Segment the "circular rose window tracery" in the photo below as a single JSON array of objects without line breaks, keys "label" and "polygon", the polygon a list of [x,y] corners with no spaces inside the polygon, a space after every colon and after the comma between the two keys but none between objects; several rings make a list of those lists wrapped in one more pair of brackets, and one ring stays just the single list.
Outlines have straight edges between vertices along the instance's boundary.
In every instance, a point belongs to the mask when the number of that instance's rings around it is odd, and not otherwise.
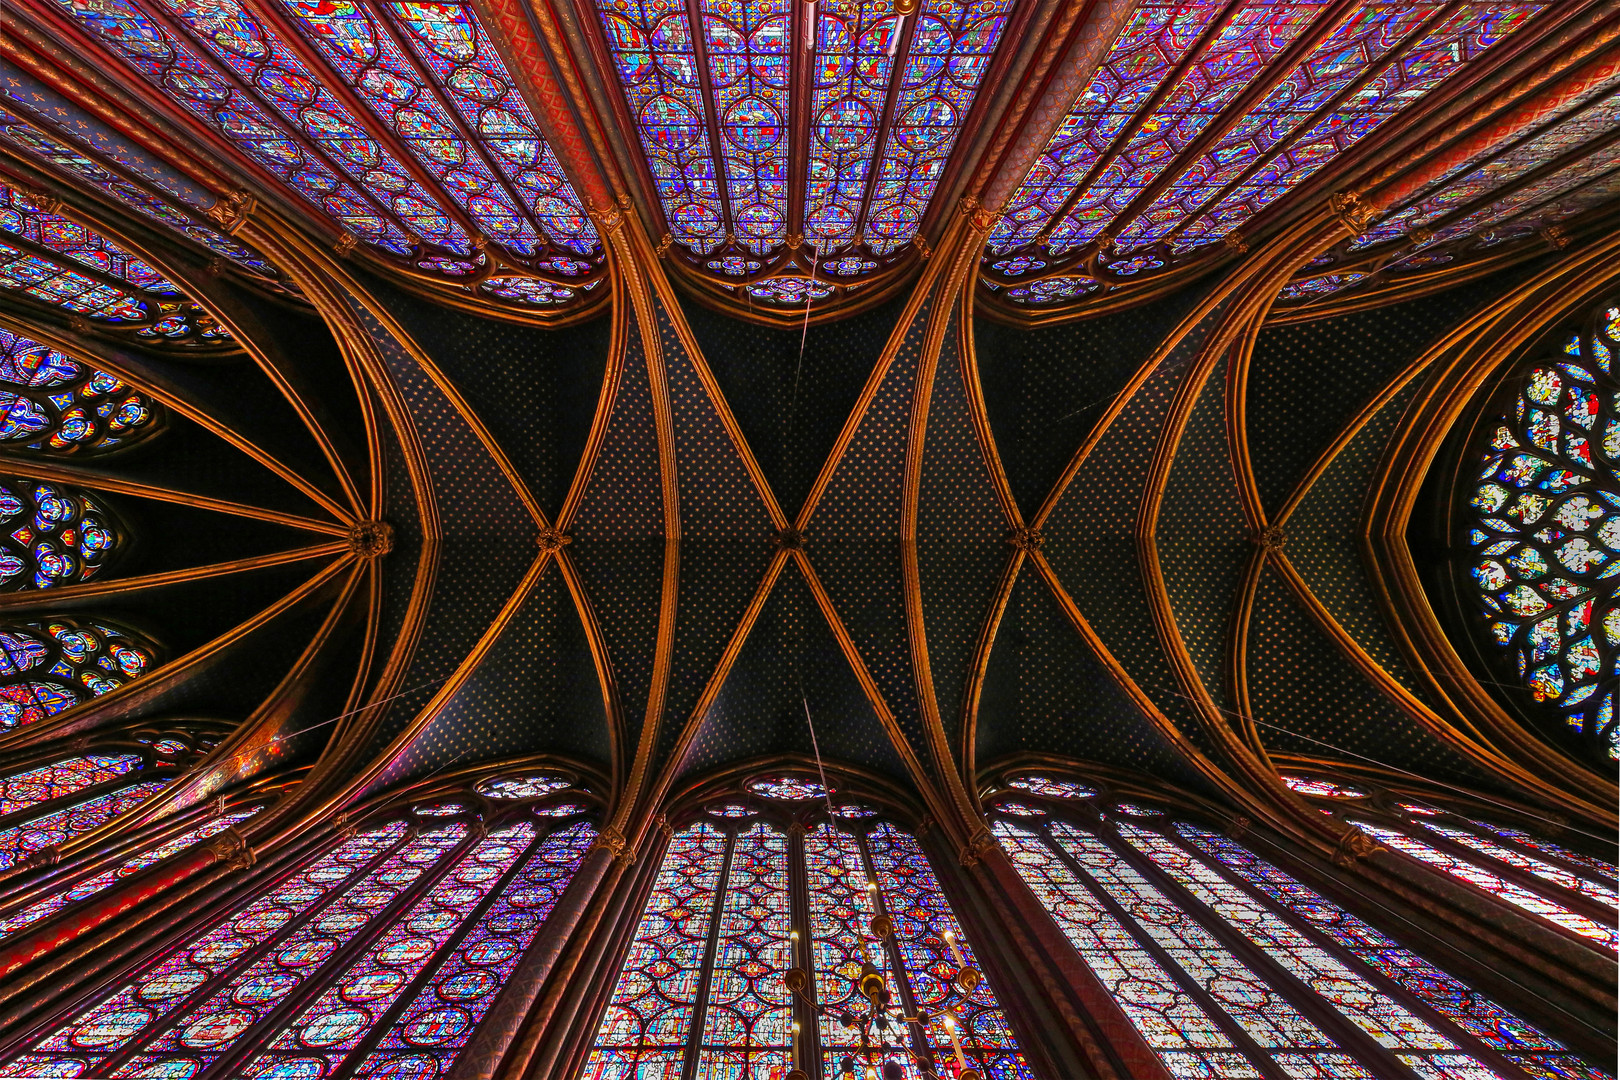
[{"label": "circular rose window tracery", "polygon": [[1470,572],[1491,637],[1508,655],[1533,697],[1559,711],[1571,729],[1612,758],[1619,757],[1614,719],[1617,646],[1620,642],[1620,611],[1614,604],[1620,571],[1620,387],[1610,361],[1620,346],[1620,308],[1605,307],[1596,312],[1587,329],[1569,338],[1563,353],[1534,363],[1520,379],[1515,399],[1490,428],[1477,481],[1469,494],[1466,537],[1472,557]]}]

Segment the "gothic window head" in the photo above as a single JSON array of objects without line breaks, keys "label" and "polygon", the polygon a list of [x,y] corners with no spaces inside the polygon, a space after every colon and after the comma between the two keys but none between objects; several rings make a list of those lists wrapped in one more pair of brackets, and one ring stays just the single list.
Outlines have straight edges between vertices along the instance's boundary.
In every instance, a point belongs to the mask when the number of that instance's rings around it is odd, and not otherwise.
[{"label": "gothic window head", "polygon": [[1475,482],[1465,495],[1470,578],[1490,636],[1533,699],[1555,713],[1582,744],[1611,759],[1617,758],[1614,684],[1620,652],[1620,610],[1615,601],[1620,564],[1620,390],[1610,361],[1620,345],[1620,310],[1604,306],[1566,339],[1562,352],[1538,357],[1515,376],[1506,408],[1489,422]]},{"label": "gothic window head", "polygon": [[87,456],[135,445],[161,431],[164,417],[162,407],[112,374],[89,367],[43,344],[0,328],[0,446],[48,456]]}]

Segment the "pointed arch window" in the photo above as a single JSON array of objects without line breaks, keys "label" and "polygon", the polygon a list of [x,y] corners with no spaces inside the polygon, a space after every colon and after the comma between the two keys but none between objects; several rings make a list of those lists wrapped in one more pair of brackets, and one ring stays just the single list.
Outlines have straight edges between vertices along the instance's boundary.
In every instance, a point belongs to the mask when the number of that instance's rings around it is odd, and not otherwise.
[{"label": "pointed arch window", "polygon": [[[772,777],[751,786],[753,801],[716,803],[671,838],[582,1075],[590,1080],[622,1074],[773,1077],[816,1061],[827,1078],[881,1071],[887,1062],[912,1077],[925,1066],[944,1075],[969,1067],[988,1079],[1031,1076],[989,984],[977,978],[976,959],[916,837],[865,806],[844,802],[829,820],[813,800],[829,795],[816,781]],[[861,992],[863,970],[883,981],[882,1008],[875,1011]]]},{"label": "pointed arch window", "polygon": [[163,408],[111,374],[78,362],[43,344],[0,328],[0,445],[42,454],[87,456],[133,445],[158,433],[163,428]]},{"label": "pointed arch window", "polygon": [[550,914],[597,836],[580,791],[566,788],[544,798],[487,798],[470,789],[382,811],[357,831],[327,839],[256,897],[210,917],[188,941],[159,954],[29,1040],[0,1069],[38,1070],[50,1075],[273,1076],[334,1076],[445,1076]]},{"label": "pointed arch window", "polygon": [[60,106],[54,109],[29,108],[23,91],[14,89],[9,94],[6,108],[0,108],[0,135],[13,147],[67,178],[105,195],[152,222],[177,233],[248,272],[258,282],[289,290],[274,267],[256,252],[204,222],[201,213],[172,194],[147,182],[143,177],[53,120],[70,115],[90,127],[75,108]]},{"label": "pointed arch window", "polygon": [[471,3],[353,2],[317,5],[279,0],[195,4],[181,0],[57,0],[59,7],[161,91],[367,244],[408,261],[412,269],[529,306],[558,304],[600,283],[603,251],[593,225]]},{"label": "pointed arch window", "polygon": [[1479,1077],[1602,1076],[1600,1069],[1236,842],[1149,806],[1130,812],[1098,784],[1096,796],[1052,798],[1013,788],[991,799],[992,830],[1024,881],[1173,1075],[1475,1078]]},{"label": "pointed arch window", "polygon": [[0,731],[28,725],[112,691],[149,672],[159,654],[156,645],[138,633],[103,622],[61,617],[23,623],[0,625]]},{"label": "pointed arch window", "polygon": [[1620,387],[1612,368],[1612,357],[1620,345],[1620,309],[1606,304],[1590,314],[1582,327],[1568,337],[1563,354],[1537,359],[1510,383],[1513,394],[1494,423],[1484,423],[1489,438],[1479,450],[1477,479],[1464,490],[1465,539],[1473,554],[1469,584],[1497,649],[1506,654],[1531,697],[1555,714],[1587,754],[1620,759],[1620,727],[1616,726],[1614,680],[1620,672],[1620,608],[1615,605],[1613,580],[1620,572]]},{"label": "pointed arch window", "polygon": [[228,333],[148,264],[89,228],[55,212],[60,207],[51,200],[35,196],[0,180],[0,285],[42,303],[106,324],[131,329],[136,340],[165,345],[218,345],[229,341]]},{"label": "pointed arch window", "polygon": [[1320,797],[1319,790],[1328,781],[1290,775],[1283,778],[1293,790],[1319,799],[1319,805],[1392,849],[1565,931],[1591,946],[1620,950],[1616,921],[1620,919],[1620,874],[1611,862],[1574,851],[1521,829],[1497,826],[1419,800],[1397,796],[1373,785],[1339,789],[1337,796]]},{"label": "pointed arch window", "polygon": [[615,68],[674,250],[696,271],[734,293],[743,288],[755,300],[788,305],[831,296],[891,265],[914,242],[1013,12],[1011,0],[924,0],[915,16],[896,16],[887,0],[833,0],[802,6],[784,0],[694,1],[684,7],[633,0],[605,0],[597,5],[607,52]]},{"label": "pointed arch window", "polygon": [[1395,3],[1351,6],[1335,15],[1327,4],[1248,0],[1235,4],[1148,0],[1137,7],[992,231],[981,271],[986,288],[1018,305],[1056,304],[1121,285],[1184,262],[1233,233],[1391,118],[1511,37],[1549,7],[1544,3]]},{"label": "pointed arch window", "polygon": [[0,477],[0,592],[47,588],[91,580],[118,554],[123,534],[111,513],[101,503],[99,497],[74,488],[23,479]]}]

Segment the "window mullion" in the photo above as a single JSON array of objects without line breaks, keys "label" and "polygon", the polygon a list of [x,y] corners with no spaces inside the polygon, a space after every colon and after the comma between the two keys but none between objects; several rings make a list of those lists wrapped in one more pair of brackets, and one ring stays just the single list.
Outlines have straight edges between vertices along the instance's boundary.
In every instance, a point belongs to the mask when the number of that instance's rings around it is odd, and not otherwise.
[{"label": "window mullion", "polygon": [[807,975],[803,991],[792,995],[792,1018],[799,1026],[799,1037],[794,1041],[798,1052],[792,1066],[803,1071],[812,1080],[822,1080],[822,1053],[815,1007],[816,986],[811,927],[808,879],[805,857],[806,828],[802,822],[794,821],[788,831],[788,866],[790,926],[797,934],[793,952],[793,965]]},{"label": "window mullion", "polygon": [[724,901],[730,886],[730,875],[738,837],[736,827],[728,828],[726,847],[715,896],[711,908],[704,959],[695,993],[691,1022],[682,1068],[681,1080],[694,1080],[701,1051],[703,1028],[705,1022],[721,923],[724,911]]},{"label": "window mullion", "polygon": [[1393,999],[1402,1007],[1418,1016],[1471,1055],[1479,1058],[1495,1072],[1509,1078],[1526,1076],[1522,1069],[1372,965],[1367,964],[1318,928],[1246,881],[1220,859],[1210,857],[1176,833],[1167,830],[1164,834],[1192,857],[1208,867],[1255,902],[1268,910]]},{"label": "window mullion", "polygon": [[1595,869],[1534,846],[1483,824],[1449,811],[1439,819],[1446,824],[1528,857],[1542,861],[1588,881],[1611,888],[1620,887],[1620,881],[1605,875]]},{"label": "window mullion", "polygon": [[704,107],[704,122],[710,138],[711,159],[714,167],[717,193],[723,216],[726,240],[718,252],[735,245],[735,219],[729,191],[729,178],[725,160],[725,153],[720,130],[700,0],[685,0],[684,9],[687,15],[692,52]]},{"label": "window mullion", "polygon": [[514,861],[512,867],[491,889],[487,896],[469,913],[460,926],[423,966],[417,978],[399,992],[393,1004],[383,1013],[365,1036],[350,1053],[344,1064],[333,1075],[335,1080],[351,1076],[387,1031],[391,1028],[427,982],[435,976],[446,958],[465,941],[466,937],[477,927],[489,908],[498,901],[503,893],[525,868],[529,860],[555,829],[539,830],[536,837]]},{"label": "window mullion", "polygon": [[[1138,924],[1135,918],[1086,868],[1043,824],[1040,833],[1041,839],[1090,891],[1095,899],[1140,947],[1193,999],[1232,1042],[1268,1080],[1290,1080],[1274,1061],[1270,1052],[1261,1046],[1167,950]],[[1099,831],[1077,822],[1075,827],[1097,836]]]},{"label": "window mullion", "polygon": [[1195,896],[1155,862],[1112,829],[1099,829],[1096,835],[1117,854],[1151,882],[1187,916],[1195,920],[1262,979],[1291,998],[1295,1007],[1363,1065],[1376,1066],[1380,1076],[1418,1079],[1415,1073],[1403,1062],[1327,1002],[1319,994]]},{"label": "window mullion", "polygon": [[237,1075],[240,1066],[267,1046],[268,1041],[309,1005],[408,910],[426,892],[460,862],[485,837],[479,823],[470,828],[467,835],[406,887],[347,942],[260,1021],[233,1041],[229,1049],[197,1075],[198,1080],[207,1080]]},{"label": "window mullion", "polygon": [[[163,1015],[154,1019],[139,1038],[105,1060],[99,1067],[109,1075],[169,1028],[178,1017],[191,1012],[239,974],[319,916],[355,883],[362,880],[414,839],[414,831],[407,828],[398,840],[384,848],[351,875],[349,881],[343,888],[337,889],[270,936],[256,948],[250,949],[216,976],[207,981],[180,1000]],[[245,898],[207,929],[199,928],[186,942],[173,949],[171,953],[183,951],[195,940],[227,921],[258,899],[271,893],[287,879],[306,869],[347,841],[339,837],[337,843],[292,865],[283,877],[274,883],[262,883],[256,895]]]},{"label": "window mullion", "polygon": [[[904,1016],[914,1017],[918,1015],[917,1007],[897,943],[893,918],[889,915],[880,885],[866,890],[872,901],[875,915],[887,919],[892,931],[882,939],[881,946],[893,972],[900,1008]],[[914,1052],[922,1062],[932,1062],[933,1054],[922,1025],[904,1022]],[[877,885],[879,878],[870,851],[866,829],[855,834],[868,882]]]}]

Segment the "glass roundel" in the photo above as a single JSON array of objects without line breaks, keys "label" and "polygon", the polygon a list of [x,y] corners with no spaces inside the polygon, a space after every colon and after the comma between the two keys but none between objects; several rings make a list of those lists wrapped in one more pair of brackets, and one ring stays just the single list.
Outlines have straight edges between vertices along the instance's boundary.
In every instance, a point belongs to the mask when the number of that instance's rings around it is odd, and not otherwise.
[{"label": "glass roundel", "polygon": [[48,588],[85,581],[95,576],[114,553],[120,537],[105,510],[87,493],[51,484],[0,477],[0,591]]},{"label": "glass roundel", "polygon": [[1010,787],[1052,798],[1081,799],[1095,797],[1097,790],[1077,782],[1034,775],[1025,775],[1010,778],[1007,782]]},{"label": "glass roundel", "polygon": [[1469,575],[1493,642],[1506,652],[1532,697],[1555,710],[1580,738],[1612,759],[1620,756],[1615,737],[1615,677],[1620,636],[1620,610],[1615,603],[1620,547],[1620,388],[1611,369],[1612,352],[1620,348],[1620,308],[1602,308],[1583,331],[1570,336],[1562,354],[1538,361],[1520,378],[1513,400],[1491,426],[1478,477],[1468,492],[1466,537],[1471,555]]},{"label": "glass roundel", "polygon": [[151,670],[156,649],[137,634],[97,622],[68,618],[53,618],[36,622],[0,625],[0,731],[34,723],[94,697],[106,694]]}]

